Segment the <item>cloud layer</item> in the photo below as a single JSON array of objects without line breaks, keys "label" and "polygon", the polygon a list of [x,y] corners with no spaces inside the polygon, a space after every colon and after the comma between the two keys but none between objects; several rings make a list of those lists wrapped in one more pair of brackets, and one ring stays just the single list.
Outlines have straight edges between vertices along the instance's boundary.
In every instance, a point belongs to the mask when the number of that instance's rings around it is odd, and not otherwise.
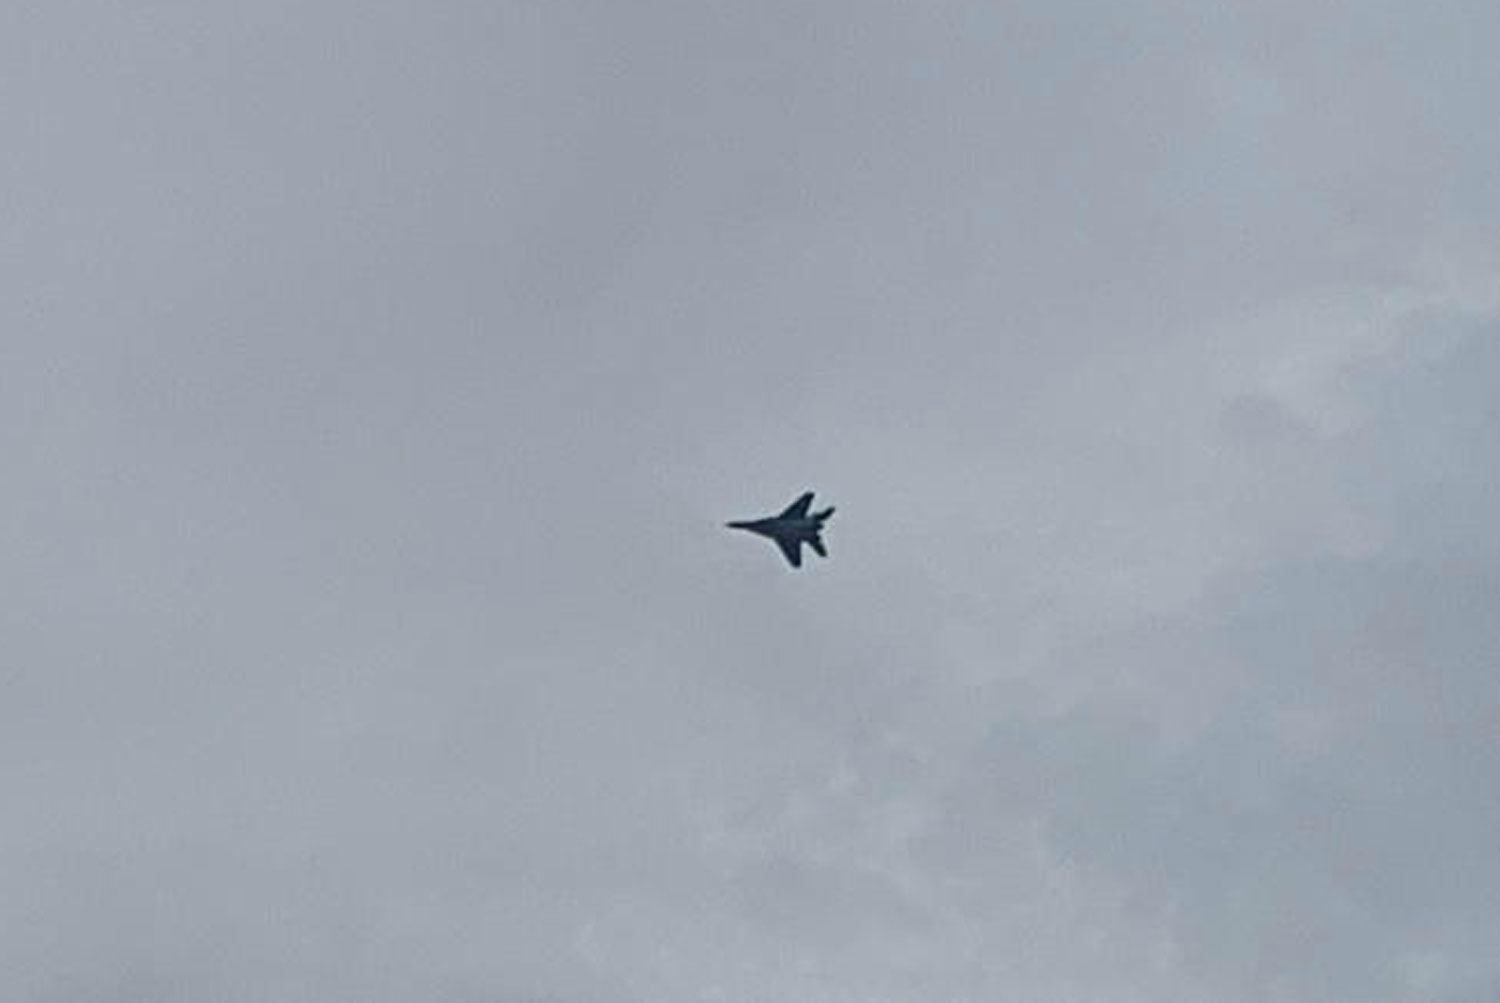
[{"label": "cloud layer", "polygon": [[[1500,674],[1500,449],[1500,143],[1492,126],[1500,10],[1489,3],[902,3],[584,3],[73,6],[22,11],[0,44],[7,214],[0,246],[14,292],[0,304],[0,548],[1,996],[20,1000],[510,1001],[1245,1000],[1480,1001],[1500,992]],[[776,508],[806,487],[836,506],[828,560],[789,575],[771,549],[718,526]]]}]

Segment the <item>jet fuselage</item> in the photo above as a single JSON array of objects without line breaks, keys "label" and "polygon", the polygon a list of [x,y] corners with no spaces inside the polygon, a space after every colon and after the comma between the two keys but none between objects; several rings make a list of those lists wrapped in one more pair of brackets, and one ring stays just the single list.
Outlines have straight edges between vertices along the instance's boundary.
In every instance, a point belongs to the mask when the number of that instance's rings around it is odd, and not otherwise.
[{"label": "jet fuselage", "polygon": [[746,530],[773,540],[793,567],[801,567],[801,545],[806,544],[822,557],[826,557],[827,553],[820,534],[824,523],[834,512],[833,507],[814,513],[808,513],[813,492],[807,492],[777,516],[753,520],[734,521],[726,524],[729,528]]}]

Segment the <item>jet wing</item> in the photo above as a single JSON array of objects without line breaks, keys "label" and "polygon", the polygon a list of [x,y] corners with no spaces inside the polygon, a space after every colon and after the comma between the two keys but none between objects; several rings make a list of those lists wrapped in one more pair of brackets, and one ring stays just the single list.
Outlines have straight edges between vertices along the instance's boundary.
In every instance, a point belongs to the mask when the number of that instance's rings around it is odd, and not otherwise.
[{"label": "jet wing", "polygon": [[807,517],[810,504],[814,496],[814,492],[809,491],[802,495],[782,512],[779,517],[785,519],[791,518],[802,519]]},{"label": "jet wing", "polygon": [[775,541],[791,565],[795,568],[801,568],[801,560],[800,541],[777,536]]}]

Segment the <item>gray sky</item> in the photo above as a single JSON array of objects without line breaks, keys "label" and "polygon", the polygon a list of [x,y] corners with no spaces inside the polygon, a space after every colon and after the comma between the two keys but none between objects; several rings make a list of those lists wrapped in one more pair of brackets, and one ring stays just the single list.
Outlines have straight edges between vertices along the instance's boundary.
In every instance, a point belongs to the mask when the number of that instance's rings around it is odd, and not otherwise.
[{"label": "gray sky", "polygon": [[[1500,4],[1474,2],[902,2],[80,3],[12,3],[0,41],[0,440],[0,997],[26,1001],[594,1003],[980,1001],[1489,1003],[1500,985],[1500,136]],[[790,574],[772,548],[720,524],[778,508],[806,487],[836,506],[827,560]]]}]

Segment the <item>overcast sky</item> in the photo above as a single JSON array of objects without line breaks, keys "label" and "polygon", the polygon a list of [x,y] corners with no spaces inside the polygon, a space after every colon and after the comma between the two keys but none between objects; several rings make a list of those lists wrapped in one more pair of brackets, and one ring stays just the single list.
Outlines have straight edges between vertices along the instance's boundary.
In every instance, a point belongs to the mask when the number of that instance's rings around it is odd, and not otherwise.
[{"label": "overcast sky", "polygon": [[[941,0],[16,3],[0,42],[0,997],[30,1003],[907,1003],[1492,1003],[1500,992],[1500,8],[1491,0],[945,2]],[[804,488],[839,508],[826,533],[832,556],[792,573],[770,545],[721,525],[781,508]]]}]

